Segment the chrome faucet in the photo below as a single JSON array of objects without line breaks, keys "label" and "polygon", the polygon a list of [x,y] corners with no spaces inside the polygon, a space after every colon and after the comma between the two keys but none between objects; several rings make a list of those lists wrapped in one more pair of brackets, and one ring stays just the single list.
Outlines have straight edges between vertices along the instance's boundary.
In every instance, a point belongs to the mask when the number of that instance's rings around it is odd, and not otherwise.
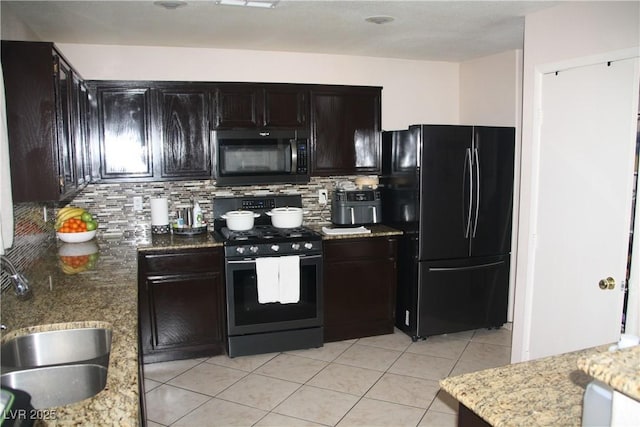
[{"label": "chrome faucet", "polygon": [[18,299],[25,300],[30,298],[32,294],[28,281],[25,276],[18,272],[16,268],[6,256],[0,254],[0,260],[2,265],[10,274],[9,276],[14,287],[15,292],[18,298]]}]

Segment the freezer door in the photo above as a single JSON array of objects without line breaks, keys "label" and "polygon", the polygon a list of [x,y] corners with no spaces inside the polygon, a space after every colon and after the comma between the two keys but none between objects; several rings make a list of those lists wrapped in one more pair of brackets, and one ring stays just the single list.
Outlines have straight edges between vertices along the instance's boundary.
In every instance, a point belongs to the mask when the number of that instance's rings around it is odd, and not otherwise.
[{"label": "freezer door", "polygon": [[420,135],[422,147],[420,174],[420,260],[460,258],[469,256],[470,221],[472,217],[470,184],[472,161],[471,154],[472,126],[422,125]]},{"label": "freezer door", "polygon": [[509,278],[509,256],[474,258],[462,261],[449,261],[419,262],[418,321],[417,336],[424,337],[488,327],[498,327],[506,323],[507,317],[508,284]]},{"label": "freezer door", "polygon": [[471,256],[486,256],[510,253],[511,241],[513,193],[514,175],[514,161],[515,129],[510,127],[473,127],[473,167],[472,172],[474,183],[472,190],[474,203],[472,215],[473,229],[471,235]]}]

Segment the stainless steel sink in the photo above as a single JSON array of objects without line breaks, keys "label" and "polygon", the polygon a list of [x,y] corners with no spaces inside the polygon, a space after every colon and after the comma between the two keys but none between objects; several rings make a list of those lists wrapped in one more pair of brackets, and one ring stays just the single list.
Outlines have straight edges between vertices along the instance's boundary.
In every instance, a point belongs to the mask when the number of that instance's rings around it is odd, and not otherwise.
[{"label": "stainless steel sink", "polygon": [[15,368],[26,368],[91,361],[107,366],[112,337],[111,330],[102,328],[80,328],[36,333],[20,336],[3,343],[0,349],[0,360],[4,371]]},{"label": "stainless steel sink", "polygon": [[36,409],[40,409],[69,404],[94,396],[105,388],[107,376],[107,367],[95,364],[73,364],[27,369],[1,374],[0,379],[2,385],[27,392],[31,397],[31,404]]}]

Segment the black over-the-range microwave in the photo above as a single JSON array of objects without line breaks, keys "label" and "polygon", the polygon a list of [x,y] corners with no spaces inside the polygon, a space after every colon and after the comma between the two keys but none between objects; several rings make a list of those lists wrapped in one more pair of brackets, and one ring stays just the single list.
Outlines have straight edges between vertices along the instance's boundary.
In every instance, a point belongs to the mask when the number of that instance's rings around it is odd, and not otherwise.
[{"label": "black over-the-range microwave", "polygon": [[212,132],[212,139],[214,176],[218,185],[251,185],[275,183],[303,183],[309,181],[309,171],[308,167],[309,153],[309,137],[308,132],[297,130],[218,130]]}]

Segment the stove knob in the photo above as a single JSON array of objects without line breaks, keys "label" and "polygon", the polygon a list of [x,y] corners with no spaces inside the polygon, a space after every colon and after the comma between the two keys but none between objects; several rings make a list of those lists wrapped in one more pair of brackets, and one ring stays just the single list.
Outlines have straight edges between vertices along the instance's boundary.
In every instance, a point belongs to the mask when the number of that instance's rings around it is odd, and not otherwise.
[{"label": "stove knob", "polygon": [[271,246],[271,249],[275,252],[279,251],[280,248],[279,245],[275,244]]},{"label": "stove knob", "polygon": [[300,244],[298,243],[292,243],[291,248],[294,250],[299,250],[300,248]]},{"label": "stove knob", "polygon": [[253,254],[257,253],[259,249],[258,246],[252,246],[251,245],[250,250]]},{"label": "stove knob", "polygon": [[310,242],[306,242],[304,245],[305,248],[309,250],[313,248],[313,244]]},{"label": "stove knob", "polygon": [[243,247],[237,247],[236,250],[237,253],[242,254],[245,252],[245,248]]}]

